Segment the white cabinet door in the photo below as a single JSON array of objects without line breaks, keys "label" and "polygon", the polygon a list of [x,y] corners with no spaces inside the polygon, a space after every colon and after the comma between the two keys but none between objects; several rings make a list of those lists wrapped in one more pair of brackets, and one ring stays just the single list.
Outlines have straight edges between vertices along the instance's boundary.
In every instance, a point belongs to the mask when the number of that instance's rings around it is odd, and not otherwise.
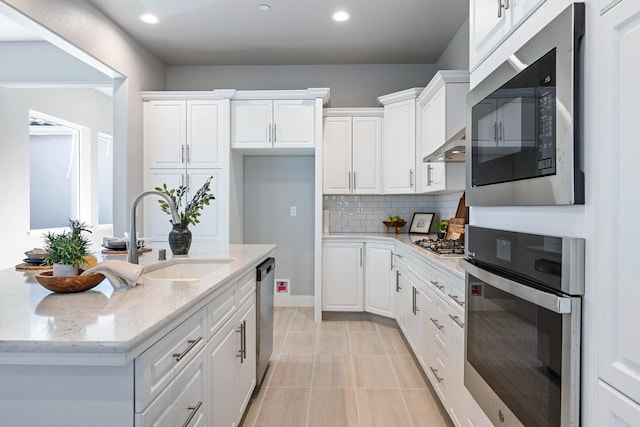
[{"label": "white cabinet door", "polygon": [[264,148],[271,147],[273,135],[272,123],[273,119],[273,101],[269,100],[241,100],[239,101],[231,101],[231,146],[234,148]]},{"label": "white cabinet door", "polygon": [[324,119],[323,140],[323,194],[350,194],[353,186],[352,165],[352,121],[351,117],[328,117]]},{"label": "white cabinet door", "polygon": [[273,102],[273,147],[280,148],[313,148],[315,139],[315,100],[277,100]]},{"label": "white cabinet door", "polygon": [[416,136],[416,103],[414,99],[389,104],[384,106],[384,123],[383,164],[383,184],[385,194],[407,194],[415,192],[415,168]]},{"label": "white cabinet door", "polygon": [[422,152],[423,156],[429,155],[446,142],[446,100],[445,93],[446,89],[444,85],[431,99],[428,103],[423,106],[422,111]]},{"label": "white cabinet door", "polygon": [[536,11],[546,0],[511,0],[509,4],[509,11],[511,15],[511,25],[514,30],[518,27]]},{"label": "white cabinet door", "polygon": [[[598,125],[599,134],[597,140],[606,141],[607,149],[598,151],[598,170],[594,172],[596,213],[599,225],[595,239],[598,243],[595,248],[596,272],[598,315],[598,371],[600,378],[636,402],[640,403],[640,342],[637,328],[640,323],[640,311],[637,303],[640,299],[640,288],[637,283],[637,248],[635,244],[639,237],[636,214],[640,208],[637,185],[640,181],[640,170],[636,161],[640,156],[640,146],[637,142],[640,88],[638,47],[640,43],[640,2],[623,0],[600,18],[600,63],[598,110],[596,116],[600,118]],[[622,235],[626,238],[616,238]]]},{"label": "white cabinet door", "polygon": [[204,207],[199,218],[200,223],[195,226],[191,225],[189,227],[192,233],[194,242],[228,242],[228,229],[229,217],[222,217],[226,211],[225,204],[226,199],[222,193],[228,187],[221,169],[190,169],[188,173],[188,192],[187,196],[188,200],[192,199],[196,192],[211,175],[212,178],[210,188],[216,199],[212,200],[209,205]]},{"label": "white cabinet door", "polygon": [[239,368],[238,373],[238,383],[236,402],[236,421],[239,422],[250,400],[256,384],[256,298],[254,294],[248,302],[239,310],[239,317],[238,326],[242,325],[242,331],[240,335],[241,343],[240,349],[243,349],[243,357],[238,359]]},{"label": "white cabinet door", "polygon": [[363,243],[340,243],[328,242],[323,244],[322,301],[323,311],[363,311],[363,289],[364,285],[363,274]]},{"label": "white cabinet door", "polygon": [[640,427],[640,405],[620,393],[604,382],[598,381],[598,388],[597,411],[597,422],[594,424],[600,427]]},{"label": "white cabinet door", "polygon": [[147,147],[148,167],[155,168],[185,167],[187,142],[186,137],[186,101],[179,100],[175,101],[152,101],[145,103],[144,121],[145,145]]},{"label": "white cabinet door", "polygon": [[412,302],[411,286],[408,281],[408,271],[399,262],[396,272],[396,287],[395,304],[396,320],[400,328],[406,336],[407,335],[406,324],[407,317],[412,314],[413,307]]},{"label": "white cabinet door", "polygon": [[382,194],[382,117],[353,117],[352,124],[352,134],[353,160],[352,164],[353,176],[353,186],[355,194]]},{"label": "white cabinet door", "polygon": [[210,418],[212,427],[232,427],[236,425],[236,410],[235,405],[237,369],[236,365],[239,361],[240,343],[240,334],[238,324],[234,318],[229,321],[210,341],[207,346],[207,355],[209,359],[210,383]]},{"label": "white cabinet door", "polygon": [[469,69],[472,70],[498,45],[509,32],[511,28],[511,14],[500,5],[504,5],[505,0],[470,0],[469,21],[470,40],[469,53]]},{"label": "white cabinet door", "polygon": [[393,263],[394,251],[394,245],[381,244],[377,243],[366,243],[366,269],[365,280],[366,284],[365,297],[366,302],[365,307],[365,311],[387,317],[395,318],[395,269]]},{"label": "white cabinet door", "polygon": [[186,121],[187,141],[186,160],[189,168],[220,168],[225,166],[223,151],[226,141],[224,131],[229,128],[224,124],[223,101],[191,100],[186,103],[187,110]]}]

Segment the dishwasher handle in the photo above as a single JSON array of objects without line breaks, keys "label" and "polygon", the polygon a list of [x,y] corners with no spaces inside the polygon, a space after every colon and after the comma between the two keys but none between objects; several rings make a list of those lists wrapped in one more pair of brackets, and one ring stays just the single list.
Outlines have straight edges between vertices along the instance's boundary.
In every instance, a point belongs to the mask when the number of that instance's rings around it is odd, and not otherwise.
[{"label": "dishwasher handle", "polygon": [[273,257],[269,257],[271,258],[268,258],[262,263],[257,267],[257,281],[261,281],[275,270],[275,260]]}]

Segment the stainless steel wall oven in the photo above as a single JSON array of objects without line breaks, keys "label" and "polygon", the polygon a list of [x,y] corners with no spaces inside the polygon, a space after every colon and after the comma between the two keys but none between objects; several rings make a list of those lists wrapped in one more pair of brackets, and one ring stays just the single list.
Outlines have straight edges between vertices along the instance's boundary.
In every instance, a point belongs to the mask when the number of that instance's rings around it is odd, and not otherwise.
[{"label": "stainless steel wall oven", "polygon": [[498,426],[559,427],[580,425],[581,296],[584,290],[584,240],[579,238],[555,237],[513,232],[469,226],[467,232],[467,259],[460,261],[466,272],[466,314],[464,384],[493,423]]},{"label": "stainless steel wall oven", "polygon": [[575,3],[563,12],[473,89],[468,96],[468,120],[467,129],[470,146],[467,150],[467,201],[470,206],[529,205],[560,205],[584,203],[584,179],[581,163],[581,100],[582,48],[584,29],[584,3]]}]

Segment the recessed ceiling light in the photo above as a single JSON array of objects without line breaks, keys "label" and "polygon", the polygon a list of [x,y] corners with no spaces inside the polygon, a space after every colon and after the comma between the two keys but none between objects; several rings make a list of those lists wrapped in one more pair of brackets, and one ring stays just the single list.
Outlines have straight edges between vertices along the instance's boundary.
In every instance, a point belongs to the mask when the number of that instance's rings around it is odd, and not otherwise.
[{"label": "recessed ceiling light", "polygon": [[152,14],[146,13],[147,14],[140,15],[139,18],[142,22],[149,24],[155,24],[159,23],[159,21],[158,17]]},{"label": "recessed ceiling light", "polygon": [[346,21],[350,19],[350,14],[345,11],[337,11],[332,15],[332,19],[337,22],[342,22]]},{"label": "recessed ceiling light", "polygon": [[261,4],[258,6],[261,11],[269,11],[271,7],[269,6],[271,5],[265,4]]}]

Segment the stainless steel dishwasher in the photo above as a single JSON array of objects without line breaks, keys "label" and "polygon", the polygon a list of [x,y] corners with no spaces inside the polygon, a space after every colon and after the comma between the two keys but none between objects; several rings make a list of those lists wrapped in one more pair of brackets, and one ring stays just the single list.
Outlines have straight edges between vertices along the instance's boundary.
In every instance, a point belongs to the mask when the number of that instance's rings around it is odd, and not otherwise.
[{"label": "stainless steel dishwasher", "polygon": [[257,341],[256,345],[257,353],[256,359],[257,367],[256,366],[257,385],[260,386],[264,378],[273,350],[273,317],[274,295],[275,258],[269,258],[257,267],[257,274],[256,295],[258,311],[256,330],[256,337]]}]

